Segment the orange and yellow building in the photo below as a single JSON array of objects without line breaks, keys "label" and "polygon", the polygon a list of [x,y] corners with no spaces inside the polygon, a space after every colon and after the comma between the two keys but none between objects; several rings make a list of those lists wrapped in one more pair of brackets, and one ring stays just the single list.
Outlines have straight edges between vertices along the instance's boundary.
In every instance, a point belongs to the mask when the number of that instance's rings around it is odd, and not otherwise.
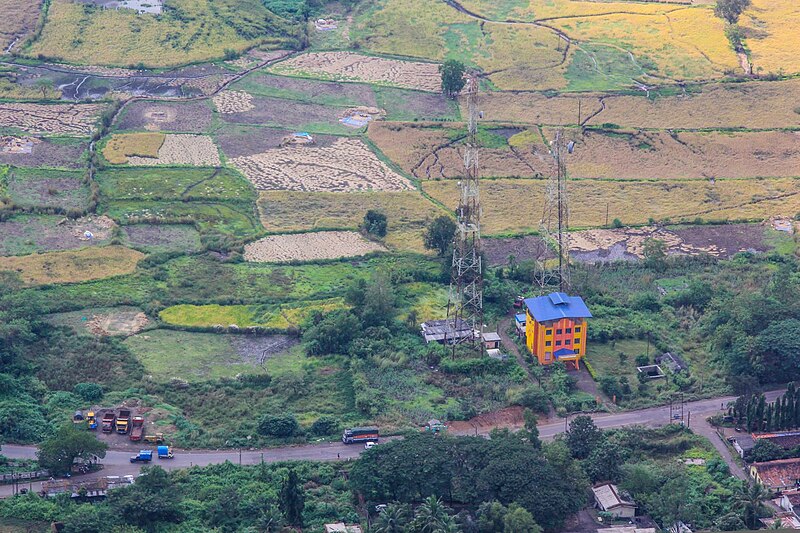
[{"label": "orange and yellow building", "polygon": [[540,364],[547,365],[557,361],[561,361],[573,364],[576,369],[580,367],[580,360],[586,355],[587,319],[593,317],[580,297],[567,295],[559,292],[539,297],[525,299],[526,315],[525,333],[527,346],[530,352],[537,357]]}]

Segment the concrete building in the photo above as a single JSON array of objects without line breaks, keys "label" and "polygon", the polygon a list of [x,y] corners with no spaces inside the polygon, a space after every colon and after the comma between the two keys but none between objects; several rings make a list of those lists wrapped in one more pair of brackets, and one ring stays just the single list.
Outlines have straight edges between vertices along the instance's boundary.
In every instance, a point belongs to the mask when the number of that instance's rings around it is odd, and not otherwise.
[{"label": "concrete building", "polygon": [[774,490],[784,490],[797,489],[800,485],[800,458],[795,458],[751,464],[749,469],[750,477],[760,484],[769,489]]},{"label": "concrete building", "polygon": [[563,361],[571,364],[577,369],[586,353],[587,319],[593,317],[580,297],[567,295],[559,292],[539,297],[525,299],[526,315],[526,344],[530,352],[537,357],[540,364],[547,365],[557,361]]},{"label": "concrete building", "polygon": [[595,506],[601,511],[610,513],[616,518],[634,518],[637,507],[635,503],[628,498],[621,495],[616,485],[609,483],[592,487],[595,500]]}]

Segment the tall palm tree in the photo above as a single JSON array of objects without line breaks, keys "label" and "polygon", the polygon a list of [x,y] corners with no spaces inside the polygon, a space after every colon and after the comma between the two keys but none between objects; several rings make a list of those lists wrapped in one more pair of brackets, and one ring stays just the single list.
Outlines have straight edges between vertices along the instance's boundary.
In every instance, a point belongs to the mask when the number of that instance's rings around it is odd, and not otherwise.
[{"label": "tall palm tree", "polygon": [[376,520],[373,529],[374,533],[404,533],[409,523],[411,515],[410,510],[408,505],[395,502],[388,505],[381,511]]},{"label": "tall palm tree", "polygon": [[435,496],[429,496],[417,509],[413,524],[413,528],[416,533],[448,533],[452,531],[451,527],[455,525],[453,518],[449,515],[450,509],[442,503],[441,499]]},{"label": "tall palm tree", "polygon": [[739,506],[744,512],[744,520],[746,525],[754,530],[757,526],[759,510],[761,506],[761,502],[769,497],[769,492],[763,486],[755,482],[748,485],[742,485],[737,495],[737,501]]}]

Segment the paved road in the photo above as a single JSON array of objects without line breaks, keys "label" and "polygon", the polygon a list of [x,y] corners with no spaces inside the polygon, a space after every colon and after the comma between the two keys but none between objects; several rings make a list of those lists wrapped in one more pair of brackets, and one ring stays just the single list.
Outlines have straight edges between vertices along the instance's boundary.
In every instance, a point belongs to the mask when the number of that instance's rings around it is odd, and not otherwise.
[{"label": "paved road", "polygon": [[[245,465],[254,465],[262,461],[269,462],[300,460],[331,461],[357,458],[363,450],[362,446],[337,443],[325,443],[254,450],[226,450],[220,451],[176,450],[176,458],[169,460],[154,460],[153,464],[158,464],[167,469],[185,468],[195,465],[203,466],[228,461]],[[743,479],[746,475],[733,460],[728,449],[705,421],[707,417],[720,412],[721,406],[736,399],[735,395],[685,403],[685,412],[690,415],[690,427],[710,440],[730,466],[733,474]],[[660,426],[669,423],[669,406],[662,406],[647,409],[609,414],[603,413],[591,415],[599,428],[613,428],[633,425]],[[122,476],[129,474],[138,474],[141,465],[129,463],[130,451],[109,450],[102,462],[104,469],[97,473],[81,477],[81,479],[110,475]],[[30,459],[36,457],[36,446],[3,445],[1,453],[10,458]],[[547,441],[564,431],[569,419],[565,421],[539,425],[540,436]],[[0,497],[6,497],[12,494],[12,486],[3,484],[0,488]],[[780,390],[765,393],[767,400],[772,401],[784,392]],[[29,487],[38,491],[41,485],[34,483]],[[491,429],[485,428],[484,435]]]}]

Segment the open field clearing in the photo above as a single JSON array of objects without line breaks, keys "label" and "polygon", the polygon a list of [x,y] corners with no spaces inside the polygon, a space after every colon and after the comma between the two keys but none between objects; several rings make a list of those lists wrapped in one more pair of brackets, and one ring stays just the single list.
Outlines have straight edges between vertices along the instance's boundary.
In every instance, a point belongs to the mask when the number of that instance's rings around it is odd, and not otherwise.
[{"label": "open field clearing", "polygon": [[[713,184],[697,181],[626,182],[590,180],[570,181],[568,188],[570,203],[570,225],[574,228],[603,226],[617,218],[626,224],[643,224],[649,219],[678,221],[684,219],[691,221],[698,217],[708,220],[758,220],[777,215],[794,216],[800,209],[800,180],[784,178],[765,180],[718,180]],[[545,180],[498,180],[483,180],[481,195],[483,210],[482,228],[489,235],[524,233],[538,230],[544,199]],[[425,181],[424,188],[432,197],[455,209],[458,196],[457,182],[451,181]]]},{"label": "open field clearing", "polygon": [[301,75],[347,81],[354,81],[384,84],[406,88],[435,92],[441,91],[441,80],[437,64],[368,56],[346,51],[333,51],[329,52],[313,52],[300,55],[274,65],[270,70],[275,73],[289,75]]},{"label": "open field clearing", "polygon": [[267,231],[296,231],[322,229],[358,229],[367,210],[378,210],[387,215],[388,231],[385,242],[391,249],[425,252],[422,235],[429,222],[446,212],[415,191],[403,192],[353,192],[348,194],[315,192],[277,191],[265,191],[260,194],[258,205],[261,221]]},{"label": "open field clearing", "polygon": [[524,93],[518,94],[491,92],[481,96],[481,106],[486,121],[555,125],[576,125],[581,101],[581,121],[593,125],[612,124],[628,128],[683,129],[722,128],[767,129],[800,127],[800,115],[795,112],[796,102],[800,101],[800,79],[790,79],[785,81],[769,82],[762,81],[706,85],[698,92],[689,92],[685,95],[658,97],[652,100],[643,96],[623,96],[563,95],[549,97],[541,93]]},{"label": "open field clearing", "polygon": [[143,253],[120,246],[86,248],[76,251],[64,251],[22,256],[0,257],[0,271],[10,271],[18,274],[20,279],[27,285],[35,285],[59,283],[75,283],[128,274],[134,271],[139,260],[145,257]]},{"label": "open field clearing", "polygon": [[800,59],[786,43],[797,42],[797,29],[800,25],[800,13],[794,0],[753,0],[751,7],[745,11],[739,22],[742,29],[754,72],[775,73],[782,71],[787,74],[800,72]]},{"label": "open field clearing", "polygon": [[352,134],[352,130],[339,123],[341,109],[334,107],[311,103],[259,96],[253,99],[253,109],[244,112],[221,114],[220,118],[226,123],[261,125],[291,129],[295,131],[308,131],[316,133]]},{"label": "open field clearing", "polygon": [[7,188],[8,196],[14,205],[21,207],[42,207],[59,208],[65,210],[73,209],[82,210],[86,209],[89,203],[90,192],[88,185],[83,182],[83,173],[53,170],[12,168],[7,175]]},{"label": "open field clearing", "polygon": [[367,240],[361,234],[351,231],[323,231],[317,232],[268,236],[257,241],[245,245],[244,255],[245,261],[260,262],[298,262],[333,259],[360,256],[387,250],[384,246],[378,243]]},{"label": "open field clearing", "polygon": [[[19,214],[0,222],[0,255],[22,255],[45,251],[66,250],[100,245],[108,243],[111,239],[114,222],[107,217],[99,216],[86,217],[73,220],[69,220],[62,216],[48,215],[29,215]],[[92,240],[86,237],[87,231],[93,235]]]},{"label": "open field clearing", "polygon": [[147,223],[158,224],[197,224],[201,231],[208,230],[223,234],[228,234],[238,237],[246,237],[262,232],[262,227],[254,212],[251,202],[217,201],[207,201],[201,200],[193,201],[115,200],[103,203],[102,210],[104,214],[124,225],[143,224]]},{"label": "open field clearing", "polygon": [[250,75],[235,83],[232,87],[240,91],[245,91],[249,94],[294,100],[305,101],[334,106],[356,106],[361,105],[375,107],[377,103],[375,92],[371,86],[366,84],[336,82],[294,77],[278,76],[259,71]]},{"label": "open field clearing", "polygon": [[233,201],[255,201],[255,193],[249,183],[239,174],[233,170],[204,168],[184,169],[117,168],[98,172],[97,178],[103,198],[114,200],[179,200],[209,200],[213,199]]},{"label": "open field clearing", "polygon": [[139,308],[123,306],[121,307],[85,309],[77,311],[53,314],[46,317],[47,322],[55,325],[71,327],[77,332],[88,333],[98,336],[127,336],[135,334],[144,329],[150,322],[146,315]]},{"label": "open field clearing", "polygon": [[[370,125],[368,132],[370,138],[385,155],[400,165],[403,170],[421,180],[458,178],[464,175],[464,142],[466,138],[466,130],[462,124],[403,124],[378,122]],[[537,130],[528,133],[522,128],[498,128],[494,129],[484,128],[479,129],[479,141],[482,145],[480,157],[481,174],[486,177],[537,177],[547,175],[555,170],[553,161]]]},{"label": "open field clearing", "polygon": [[214,104],[218,112],[224,114],[244,112],[254,109],[252,94],[242,91],[235,91],[227,90],[216,94],[213,98]]},{"label": "open field clearing", "polygon": [[90,9],[83,5],[65,0],[53,0],[49,10],[47,22],[41,34],[25,51],[30,56],[44,55],[49,58],[71,63],[118,66],[142,64],[151,67],[166,67],[223,57],[226,48],[240,52],[259,43],[268,42],[280,46],[294,30],[292,24],[268,11],[259,0],[173,0],[162,15],[139,15],[134,10]]},{"label": "open field clearing", "polygon": [[20,167],[37,167],[74,169],[83,167],[85,163],[83,156],[89,144],[83,140],[70,137],[57,137],[47,138],[4,136],[0,136],[0,163]]},{"label": "open field clearing", "polygon": [[326,147],[303,146],[274,149],[249,157],[240,157],[232,159],[230,163],[244,174],[258,190],[286,190],[344,192],[358,190],[396,191],[413,189],[411,182],[391,169],[376,156],[362,141],[353,139],[339,139],[333,145]]},{"label": "open field clearing", "polygon": [[[447,314],[448,292],[448,288],[439,284],[426,283],[422,282],[413,282],[401,286],[398,291],[400,299],[407,304],[400,307],[415,313],[419,322],[446,318]],[[404,316],[399,316],[400,320],[407,320],[408,314]]]},{"label": "open field clearing", "polygon": [[137,101],[128,105],[122,113],[117,123],[117,127],[121,130],[142,130],[176,132],[201,133],[206,132],[211,125],[212,117],[212,111],[206,102],[168,103]]},{"label": "open field clearing", "polygon": [[15,51],[24,41],[29,34],[33,31],[40,16],[42,0],[33,0],[22,2],[15,0],[0,0],[0,11],[3,15],[3,23],[0,27],[0,53],[6,53],[9,49]]},{"label": "open field clearing", "polygon": [[274,330],[284,330],[297,329],[316,312],[325,313],[346,307],[341,297],[317,301],[307,301],[268,306],[246,305],[176,305],[165,309],[159,313],[159,318],[165,323],[179,326],[196,327],[241,329],[256,327]]},{"label": "open field clearing", "polygon": [[218,150],[211,138],[203,135],[179,134],[167,134],[155,157],[147,156],[128,156],[128,164],[135,166],[173,165],[208,166],[221,166]]},{"label": "open field clearing", "polygon": [[138,156],[140,158],[157,158],[161,147],[164,143],[166,136],[162,133],[130,133],[128,134],[114,134],[107,142],[103,148],[102,153],[104,157],[109,163],[118,165],[127,163],[130,157]]},{"label": "open field clearing", "polygon": [[[769,132],[727,133],[710,132],[706,133],[684,132],[663,133],[659,132],[613,130],[600,131],[585,130],[584,134],[571,137],[579,132],[569,132],[570,139],[576,140],[576,148],[568,160],[568,173],[575,178],[654,179],[687,179],[770,177],[800,177],[800,132],[777,131]],[[546,129],[545,134],[548,139],[553,139],[556,132]]]},{"label": "open field clearing", "polygon": [[12,128],[36,134],[90,135],[93,131],[104,106],[97,104],[41,104],[19,103],[0,103],[0,128]]},{"label": "open field clearing", "polygon": [[131,247],[149,252],[175,252],[190,253],[200,250],[201,246],[200,236],[197,230],[190,224],[173,225],[165,224],[138,224],[126,226],[122,229],[127,237],[126,244]]}]

